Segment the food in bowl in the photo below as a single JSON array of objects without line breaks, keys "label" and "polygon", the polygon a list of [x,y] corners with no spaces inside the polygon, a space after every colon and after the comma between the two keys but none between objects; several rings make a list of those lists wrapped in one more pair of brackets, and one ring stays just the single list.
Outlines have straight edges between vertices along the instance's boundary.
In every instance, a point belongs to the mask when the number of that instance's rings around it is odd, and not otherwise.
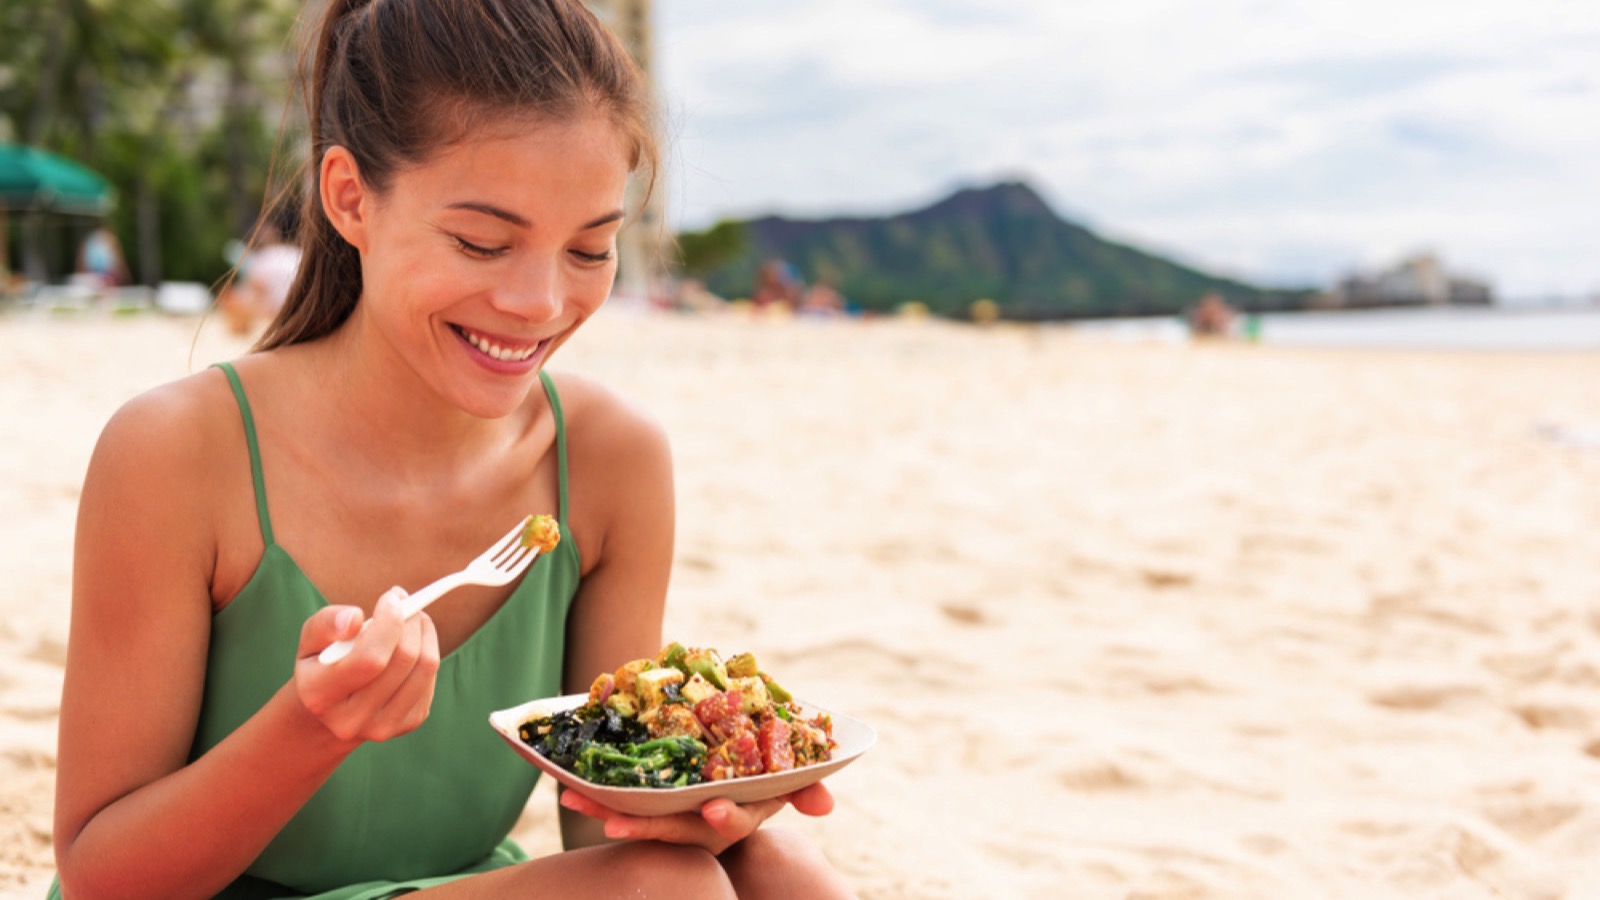
[{"label": "food in bowl", "polygon": [[785,771],[830,760],[835,746],[831,716],[825,713],[808,713],[769,675],[760,669],[754,654],[742,653],[725,661],[715,649],[688,647],[673,641],[652,658],[634,660],[593,680],[587,700],[576,708],[527,720],[517,730],[521,740],[540,754],[587,781],[606,786],[672,788]]}]

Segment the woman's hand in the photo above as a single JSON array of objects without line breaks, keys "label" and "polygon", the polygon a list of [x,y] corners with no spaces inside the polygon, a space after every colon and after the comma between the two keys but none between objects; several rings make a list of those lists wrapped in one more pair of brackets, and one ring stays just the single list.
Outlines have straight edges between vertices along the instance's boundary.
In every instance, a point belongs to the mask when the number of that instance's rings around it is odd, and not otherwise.
[{"label": "woman's hand", "polygon": [[[330,607],[317,611],[303,626],[294,678],[296,691],[305,709],[341,741],[381,741],[412,731],[426,719],[431,704],[440,657],[436,632],[430,618],[423,612],[403,620],[400,607],[406,592],[395,586],[378,599],[370,624],[363,630],[361,609],[349,606]],[[354,638],[356,644],[348,656],[330,665],[321,664],[316,655],[335,641]]]},{"label": "woman's hand", "polygon": [[643,839],[698,846],[716,855],[752,834],[766,821],[789,804],[805,815],[822,816],[832,811],[834,803],[831,794],[823,784],[818,782],[789,795],[743,805],[721,798],[708,801],[698,812],[656,817],[628,816],[596,802],[576,790],[568,789],[562,792],[560,802],[566,808],[604,822],[606,836],[615,839]]}]

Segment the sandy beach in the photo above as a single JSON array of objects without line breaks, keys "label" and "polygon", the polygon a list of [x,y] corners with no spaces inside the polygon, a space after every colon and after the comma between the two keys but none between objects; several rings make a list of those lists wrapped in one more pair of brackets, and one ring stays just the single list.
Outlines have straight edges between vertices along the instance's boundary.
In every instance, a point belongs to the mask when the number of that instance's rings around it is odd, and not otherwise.
[{"label": "sandy beach", "polygon": [[[1559,437],[1600,424],[1596,355],[1438,354],[1114,343],[1059,328],[968,328],[932,322],[685,318],[610,311],[593,322],[553,363],[602,378],[655,414],[672,436],[678,471],[679,541],[667,636],[690,643],[753,651],[799,695],[874,724],[879,745],[832,781],[840,808],[822,821],[785,812],[779,820],[814,835],[866,898],[1580,898],[1600,895],[1600,449]],[[102,423],[129,396],[245,350],[216,320],[15,311],[0,316],[0,559],[7,576],[0,642],[0,898],[40,898],[48,881],[56,719],[68,624],[73,520],[83,471]],[[555,849],[553,790],[542,784],[517,832],[531,851]]]}]

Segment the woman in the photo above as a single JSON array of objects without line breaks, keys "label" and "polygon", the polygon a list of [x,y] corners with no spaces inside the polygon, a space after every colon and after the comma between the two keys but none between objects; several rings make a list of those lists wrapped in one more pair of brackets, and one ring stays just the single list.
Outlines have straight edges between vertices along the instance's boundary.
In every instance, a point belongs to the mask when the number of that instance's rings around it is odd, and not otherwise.
[{"label": "woman", "polygon": [[[848,895],[848,888],[803,839],[759,826],[785,804],[710,802],[700,813],[643,820],[616,814],[572,792],[562,794],[564,853],[527,862],[506,836],[531,791],[536,770],[503,746],[484,721],[489,710],[586,686],[594,674],[658,649],[674,532],[670,458],[661,430],[604,388],[575,376],[548,377],[544,364],[603,303],[612,281],[627,178],[655,163],[643,85],[625,54],[577,0],[331,0],[314,41],[309,99],[315,185],[302,234],[304,260],[288,302],[251,355],[135,397],[109,421],[91,462],[80,505],[69,660],[62,705],[55,837],[61,897],[383,897],[419,890],[424,897]],[[462,589],[408,621],[398,616],[399,583],[418,586],[456,569],[528,512],[555,512],[564,540],[516,585]],[[787,799],[804,813],[826,814],[832,800],[820,785]],[[350,656],[325,667],[315,654],[346,637],[357,641]]]},{"label": "woman", "polygon": [[77,271],[92,281],[95,287],[102,289],[113,288],[125,283],[127,272],[120,243],[114,232],[104,225],[99,225],[84,240],[80,248],[77,264]]}]

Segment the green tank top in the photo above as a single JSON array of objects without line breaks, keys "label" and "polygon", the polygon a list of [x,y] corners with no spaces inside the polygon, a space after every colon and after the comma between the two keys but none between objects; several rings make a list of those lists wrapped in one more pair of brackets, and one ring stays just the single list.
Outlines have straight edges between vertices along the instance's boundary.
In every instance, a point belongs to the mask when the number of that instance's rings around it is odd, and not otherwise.
[{"label": "green tank top", "polygon": [[[548,557],[537,560],[499,611],[441,661],[430,716],[419,729],[388,741],[364,744],[351,753],[234,884],[217,896],[224,898],[315,897],[319,900],[371,900],[434,885],[527,859],[508,835],[532,793],[539,771],[505,744],[486,722],[490,712],[561,692],[566,615],[580,579],[578,552],[569,528],[565,430],[559,399],[551,379],[540,373],[556,423],[561,541]],[[213,617],[204,694],[191,759],[196,759],[251,717],[292,676],[302,623],[328,602],[274,537],[252,413],[236,371],[224,363],[244,424],[265,551],[256,571],[238,595]]]}]

